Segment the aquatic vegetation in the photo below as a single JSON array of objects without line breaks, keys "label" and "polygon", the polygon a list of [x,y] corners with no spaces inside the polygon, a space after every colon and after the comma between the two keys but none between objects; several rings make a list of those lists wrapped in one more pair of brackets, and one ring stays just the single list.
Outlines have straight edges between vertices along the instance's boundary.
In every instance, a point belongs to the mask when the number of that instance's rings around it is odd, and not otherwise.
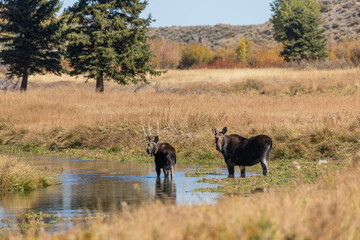
[{"label": "aquatic vegetation", "polygon": [[[333,162],[326,164],[319,164],[318,162],[310,161],[302,161],[298,163],[294,161],[287,160],[283,160],[270,163],[268,176],[261,176],[261,167],[257,166],[247,167],[247,170],[256,174],[245,178],[238,177],[234,178],[223,177],[221,178],[204,178],[198,181],[201,182],[212,183],[222,185],[216,188],[203,188],[197,189],[194,191],[205,192],[218,192],[230,194],[247,194],[251,193],[257,189],[263,188],[264,189],[270,189],[274,191],[278,190],[282,187],[291,186],[295,186],[299,181],[303,183],[314,183],[317,179],[325,173],[327,174],[332,171],[345,168],[350,162]],[[240,175],[237,171],[236,176]]]},{"label": "aquatic vegetation", "polygon": [[[43,228],[52,226],[56,224],[63,223],[85,223],[89,221],[99,220],[100,219],[104,219],[110,215],[105,214],[87,215],[72,217],[68,217],[62,218],[60,215],[56,214],[45,213],[40,211],[41,212],[28,212],[9,217],[3,217],[0,221],[8,226],[1,229],[7,231],[5,230],[12,229],[10,230],[22,229],[22,231],[27,230],[38,230]],[[0,236],[1,238],[1,233]]]},{"label": "aquatic vegetation", "polygon": [[20,214],[16,217],[18,222],[17,227],[23,228],[37,228],[45,226],[47,224],[51,224],[57,222],[57,216],[56,214],[52,214],[40,212],[32,212],[28,213],[24,213]]},{"label": "aquatic vegetation", "polygon": [[202,170],[198,170],[194,172],[189,172],[185,173],[185,176],[188,177],[202,177],[208,175],[224,175],[224,173],[216,171]]}]

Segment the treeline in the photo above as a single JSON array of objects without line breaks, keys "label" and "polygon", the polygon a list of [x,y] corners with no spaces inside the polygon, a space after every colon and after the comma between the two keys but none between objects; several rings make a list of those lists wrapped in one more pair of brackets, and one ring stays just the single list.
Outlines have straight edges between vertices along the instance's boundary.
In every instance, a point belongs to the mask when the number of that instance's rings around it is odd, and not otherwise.
[{"label": "treeline", "polygon": [[[198,42],[193,42],[188,44],[184,44],[172,41],[162,40],[150,40],[151,51],[154,55],[152,62],[157,69],[194,69],[207,68],[211,69],[228,68],[257,68],[280,67],[286,67],[303,66],[304,63],[311,64],[311,62],[306,61],[288,62],[280,55],[283,48],[280,43],[276,43],[261,45],[255,45],[252,41],[244,39],[238,39],[238,43],[231,45],[218,47],[214,49]],[[327,68],[352,67],[360,65],[360,42],[351,39],[341,42],[327,43],[327,57],[314,66]]]},{"label": "treeline", "polygon": [[164,73],[155,69],[170,69],[209,68],[280,67],[313,63],[336,63],[340,66],[358,64],[360,56],[359,43],[350,40],[342,43],[329,44],[321,27],[321,12],[318,3],[312,0],[275,0],[270,4],[273,15],[270,20],[273,25],[274,39],[277,43],[259,46],[246,39],[238,39],[237,44],[222,46],[211,49],[202,41],[183,45],[173,42],[150,40],[148,33],[149,26],[153,20],[150,16],[142,19],[141,14],[146,7],[147,1],[137,0],[109,1],[93,0],[79,0],[59,17],[55,14],[60,10],[60,0],[0,0],[0,41],[1,47],[0,56],[1,64],[6,66],[7,76],[21,78],[20,90],[26,91],[28,78],[31,74],[47,74],[45,73],[80,75],[96,81],[96,92],[104,92],[104,80],[112,80],[120,84],[135,83],[148,83],[147,76],[157,76]]},{"label": "treeline", "polygon": [[[149,26],[152,21],[152,17],[143,18],[139,16],[145,8],[148,2],[140,0],[124,0],[120,1],[114,0],[105,1],[97,0],[92,1],[86,0],[78,0],[58,17],[56,14],[60,9],[61,4],[60,0],[0,0],[0,41],[1,47],[0,56],[1,64],[6,66],[7,74],[9,78],[17,77],[21,79],[20,91],[26,91],[29,75],[52,73],[59,75],[66,73],[76,76],[81,75],[87,78],[96,80],[96,92],[104,92],[104,80],[112,80],[120,84],[147,82],[146,76],[156,76],[162,74],[155,70],[151,64],[151,55],[147,32]],[[69,68],[65,68],[63,64],[64,60],[68,63]]]},{"label": "treeline", "polygon": [[163,41],[150,43],[152,51],[156,56],[153,63],[159,68],[169,68],[169,67],[182,69],[195,68],[230,68],[253,67],[257,68],[268,67],[301,66],[308,64],[317,65],[321,67],[344,67],[344,65],[358,65],[360,61],[360,43],[349,40],[339,43],[329,43],[324,33],[325,29],[321,27],[321,9],[318,3],[312,0],[274,0],[271,4],[272,18],[270,19],[273,29],[273,36],[276,43],[267,45],[257,46],[250,40],[240,38],[237,43],[232,46],[225,46],[214,49],[207,48],[205,44],[195,43],[184,45]]}]

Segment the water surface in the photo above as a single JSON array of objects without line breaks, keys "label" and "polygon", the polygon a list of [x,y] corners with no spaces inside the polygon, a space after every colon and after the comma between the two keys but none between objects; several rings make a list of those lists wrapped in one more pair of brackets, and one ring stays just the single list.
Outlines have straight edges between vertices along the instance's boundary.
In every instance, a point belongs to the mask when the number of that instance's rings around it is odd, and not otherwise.
[{"label": "water surface", "polygon": [[[175,168],[174,179],[164,179],[162,174],[160,179],[157,179],[153,163],[122,163],[113,161],[99,160],[84,160],[70,157],[66,158],[52,157],[35,157],[24,161],[28,161],[36,165],[40,168],[47,168],[58,171],[62,184],[57,186],[53,186],[24,194],[14,193],[2,193],[0,196],[0,218],[14,216],[26,212],[43,212],[55,214],[59,214],[63,217],[70,217],[83,214],[94,213],[100,213],[109,214],[114,211],[120,210],[124,202],[130,205],[136,205],[153,202],[156,200],[167,201],[178,205],[207,203],[211,204],[216,202],[220,195],[217,193],[204,193],[194,192],[193,189],[202,188],[217,187],[217,185],[196,182],[203,177],[186,177],[184,173],[199,170],[197,166],[177,164]],[[227,169],[215,166],[213,171],[222,172],[226,175],[208,175],[208,177],[214,177],[225,178],[227,175]]]}]

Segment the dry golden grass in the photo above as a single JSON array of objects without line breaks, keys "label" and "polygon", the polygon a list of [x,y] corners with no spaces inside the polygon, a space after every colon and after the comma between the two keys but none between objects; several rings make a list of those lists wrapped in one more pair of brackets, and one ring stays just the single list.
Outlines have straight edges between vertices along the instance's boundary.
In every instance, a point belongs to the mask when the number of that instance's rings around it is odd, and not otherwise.
[{"label": "dry golden grass", "polygon": [[101,218],[84,226],[80,224],[63,233],[50,234],[32,229],[25,235],[9,235],[4,239],[139,239],[227,239],[358,239],[360,235],[360,207],[359,203],[360,193],[359,166],[354,166],[345,171],[324,172],[317,183],[313,185],[303,185],[300,181],[295,188],[279,192],[273,192],[245,197],[230,197],[222,199],[216,205],[183,206],[164,205],[160,203],[146,205],[137,209],[126,208],[120,213],[105,219]]},{"label": "dry golden grass", "polygon": [[352,139],[359,129],[360,97],[360,69],[332,70],[307,70],[299,71],[287,69],[240,69],[235,70],[208,70],[170,71],[159,78],[155,78],[150,86],[141,88],[134,92],[134,86],[119,86],[113,83],[108,82],[104,94],[94,93],[94,82],[84,83],[84,79],[77,79],[66,76],[60,77],[50,76],[35,76],[30,79],[30,85],[27,93],[11,92],[0,94],[0,144],[33,144],[37,146],[48,146],[52,144],[63,147],[118,148],[125,152],[140,151],[145,141],[144,133],[159,134],[161,139],[171,142],[179,149],[200,147],[213,150],[211,131],[212,126],[221,127],[228,126],[230,133],[236,133],[246,136],[258,133],[266,133],[276,138],[293,137],[309,136],[315,132],[328,129],[336,133],[349,133]]},{"label": "dry golden grass", "polygon": [[[143,152],[145,143],[144,132],[161,135],[159,139],[169,141],[181,152],[201,150],[215,154],[211,126],[221,127],[228,126],[230,132],[248,136],[259,133],[269,134],[274,140],[273,160],[277,158],[309,158],[359,159],[360,111],[360,69],[322,71],[318,70],[297,71],[286,69],[250,70],[215,70],[171,71],[159,78],[154,79],[152,85],[135,92],[132,86],[120,87],[112,83],[107,84],[104,94],[94,94],[94,82],[85,83],[67,77],[57,78],[51,76],[33,77],[27,93],[0,93],[0,143],[5,144],[21,144],[32,143],[38,146],[53,146],[92,148],[119,148],[121,153]],[[215,205],[187,206],[174,206],[157,203],[144,206],[137,209],[128,209],[105,220],[101,219],[86,225],[75,226],[65,233],[50,234],[32,229],[25,235],[4,235],[9,239],[225,239],[358,239],[360,235],[360,201],[359,166],[355,165],[346,170],[331,172],[325,170],[315,185],[304,185],[301,181],[292,189],[242,198],[237,197],[225,198]]]},{"label": "dry golden grass", "polygon": [[[360,68],[329,70],[296,70],[288,68],[266,68],[264,69],[209,69],[187,70],[170,70],[166,73],[158,77],[153,78],[148,80],[153,84],[167,84],[172,85],[197,83],[201,82],[209,84],[227,84],[244,82],[250,79],[263,82],[268,85],[274,87],[286,87],[299,84],[306,88],[310,87],[314,88],[319,87],[346,85],[360,87]],[[36,75],[30,77],[30,83],[38,87],[49,87],[54,86],[58,87],[72,85],[82,88],[88,88],[95,89],[95,84],[93,80],[89,80],[85,85],[86,80],[82,77],[72,77],[65,75],[61,77],[53,75]],[[106,82],[106,89],[119,89],[119,85],[111,81]],[[120,89],[127,89],[127,87],[120,87]],[[31,92],[31,85],[29,89]]]},{"label": "dry golden grass", "polygon": [[30,191],[38,188],[47,186],[55,184],[59,182],[59,181],[54,174],[47,172],[41,171],[35,167],[25,163],[12,157],[0,155],[0,191]]},{"label": "dry golden grass", "polygon": [[360,69],[356,68],[350,69],[324,70],[319,70],[315,69],[311,70],[296,70],[288,68],[275,68],[253,69],[247,68],[249,69],[210,69],[188,70],[172,70],[165,74],[154,79],[155,82],[178,83],[205,81],[210,82],[231,82],[244,81],[248,79],[252,79],[259,80],[273,84],[280,84],[287,85],[296,82],[307,83],[334,82],[343,82],[349,80],[355,81],[359,84],[359,77]]}]

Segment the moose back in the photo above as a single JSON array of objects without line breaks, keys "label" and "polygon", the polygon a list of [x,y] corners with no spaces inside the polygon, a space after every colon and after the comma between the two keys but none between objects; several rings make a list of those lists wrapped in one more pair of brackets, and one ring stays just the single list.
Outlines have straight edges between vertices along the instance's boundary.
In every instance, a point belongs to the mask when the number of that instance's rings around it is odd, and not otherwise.
[{"label": "moose back", "polygon": [[245,166],[251,166],[256,164],[260,162],[263,169],[263,175],[266,176],[268,172],[268,166],[272,145],[272,139],[265,135],[259,135],[249,138],[245,138],[235,134],[225,135],[227,131],[227,127],[224,127],[222,131],[218,132],[216,128],[213,126],[212,131],[215,136],[216,149],[223,154],[225,162],[227,166],[229,174],[229,178],[234,176],[234,166],[239,166],[241,173],[241,177],[245,177]]}]

